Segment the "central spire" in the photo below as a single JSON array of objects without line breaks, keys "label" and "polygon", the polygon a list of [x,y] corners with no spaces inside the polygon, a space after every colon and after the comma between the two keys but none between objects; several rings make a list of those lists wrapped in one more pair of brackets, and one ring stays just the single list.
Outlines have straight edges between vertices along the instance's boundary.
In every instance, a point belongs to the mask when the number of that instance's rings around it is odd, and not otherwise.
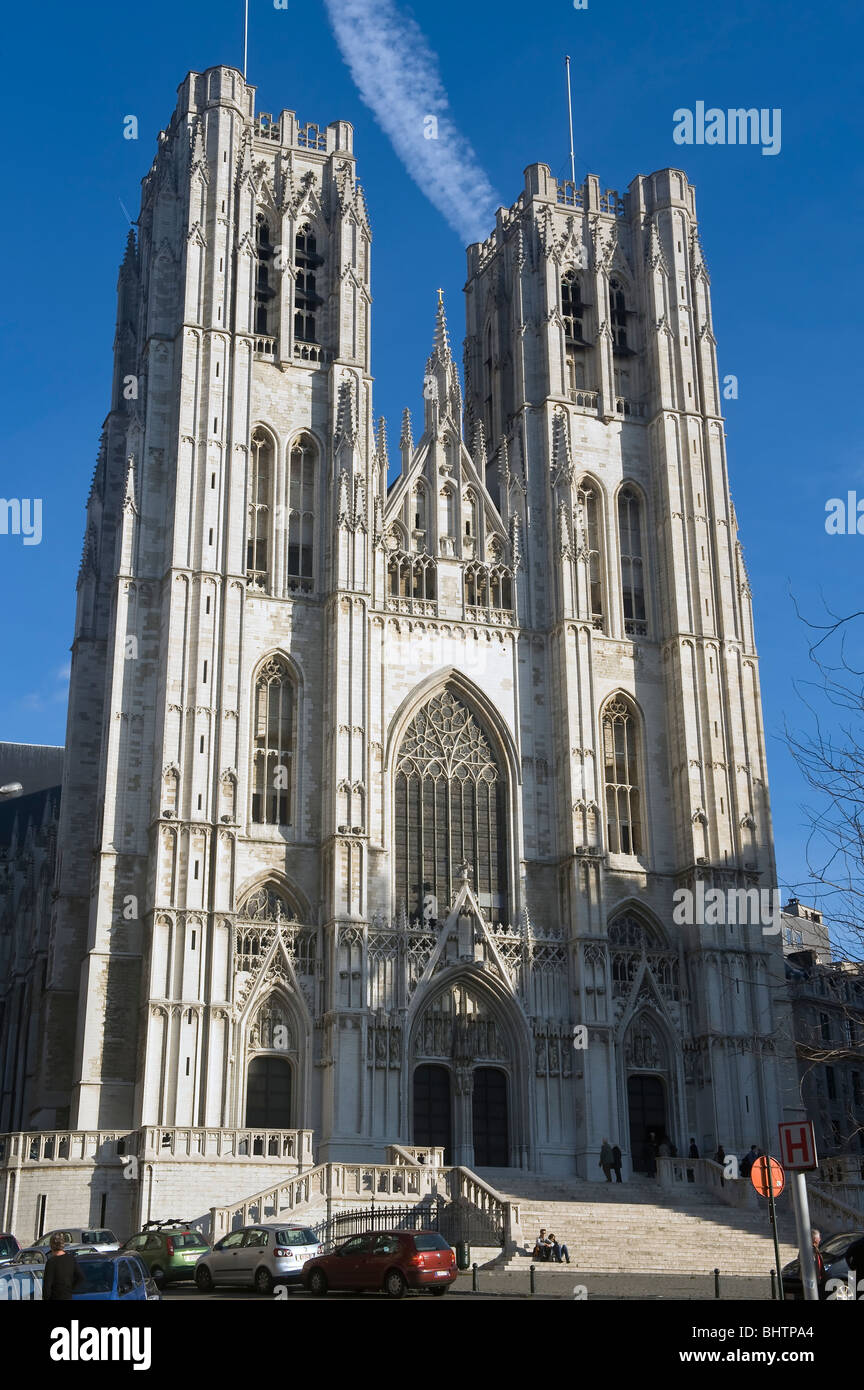
[{"label": "central spire", "polygon": [[437,410],[437,426],[449,417],[458,430],[460,426],[461,412],[461,394],[456,366],[453,360],[449,339],[444,302],[443,291],[439,287],[432,352],[427,362],[424,383],[426,428],[432,427],[433,413]]}]

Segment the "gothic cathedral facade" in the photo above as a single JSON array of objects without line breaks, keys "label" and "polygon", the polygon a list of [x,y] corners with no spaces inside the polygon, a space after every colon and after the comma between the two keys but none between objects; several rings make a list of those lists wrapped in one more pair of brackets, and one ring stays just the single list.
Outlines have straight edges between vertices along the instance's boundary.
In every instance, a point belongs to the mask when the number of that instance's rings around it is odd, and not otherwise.
[{"label": "gothic cathedral facade", "polygon": [[394,468],[372,407],[370,229],[347,122],[318,127],[254,111],[254,92],[231,67],[188,75],[143,187],[140,216],[120,271],[113,394],[88,504],[78,600],[42,1047],[24,1127],[272,1126],[313,1128],[318,1159],[377,1158],[392,1142],[436,1145],[468,1167],[520,1166],[595,1176],[601,1140],[617,1141],[634,1169],[644,1166],[649,1139],[742,1149],[769,1136],[788,1101],[791,1051],[779,937],[748,926],[675,924],[672,894],[681,887],[772,888],[775,883],[765,750],[750,593],[729,492],[709,291],[690,184],[674,169],[635,179],[624,196],[556,180],[538,163],[485,242],[469,247],[463,396],[440,297],[417,427],[406,410]]}]

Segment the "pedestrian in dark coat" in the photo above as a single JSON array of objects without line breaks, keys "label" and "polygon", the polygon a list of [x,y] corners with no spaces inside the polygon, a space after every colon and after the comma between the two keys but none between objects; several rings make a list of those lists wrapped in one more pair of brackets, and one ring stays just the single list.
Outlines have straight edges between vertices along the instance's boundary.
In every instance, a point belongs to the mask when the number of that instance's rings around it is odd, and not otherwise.
[{"label": "pedestrian in dark coat", "polygon": [[599,1165],[603,1171],[607,1182],[612,1182],[611,1173],[613,1162],[613,1155],[611,1146],[609,1144],[608,1139],[604,1138],[602,1144],[600,1154]]},{"label": "pedestrian in dark coat", "polygon": [[42,1293],[43,1301],[71,1301],[73,1295],[86,1281],[80,1266],[74,1255],[66,1252],[62,1235],[56,1233],[50,1237],[50,1253],[45,1262]]},{"label": "pedestrian in dark coat", "polygon": [[616,1144],[612,1149],[612,1167],[618,1183],[622,1182],[621,1170],[622,1162],[622,1153],[620,1147]]}]

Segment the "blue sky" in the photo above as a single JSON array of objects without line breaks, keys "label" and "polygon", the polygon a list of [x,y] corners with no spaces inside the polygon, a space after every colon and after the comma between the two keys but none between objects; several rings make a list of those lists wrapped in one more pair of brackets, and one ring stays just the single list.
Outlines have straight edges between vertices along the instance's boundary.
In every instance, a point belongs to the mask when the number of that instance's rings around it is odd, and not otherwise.
[{"label": "blue sky", "polygon": [[[823,601],[843,612],[859,604],[864,536],[826,536],[825,500],[864,488],[860,434],[861,159],[862,24],[854,3],[807,5],[729,3],[702,9],[684,3],[589,0],[587,11],[561,0],[529,8],[507,0],[493,8],[439,0],[410,10],[436,56],[455,124],[473,148],[478,166],[507,205],[520,193],[524,166],[541,160],[566,177],[569,159],[562,55],[572,56],[577,178],[590,171],[622,192],[635,175],[674,164],[696,183],[701,232],[711,277],[720,371],[738,376],[740,399],[726,403],[730,475],[755,601],[780,881],[806,892],[807,790],[783,744],[784,719],[800,727],[806,717],[793,683],[807,673],[807,639],[791,600],[818,617]],[[135,218],[140,186],[186,70],[242,59],[242,0],[152,0],[148,5],[20,6],[5,17],[6,64],[6,214],[0,230],[3,309],[0,493],[43,499],[43,539],[37,547],[0,534],[0,592],[3,596],[0,739],[62,743],[69,655],[86,497],[109,393],[116,274],[128,226],[121,202]],[[419,412],[438,285],[446,291],[453,344],[462,342],[465,257],[460,239],[411,179],[355,89],[320,0],[276,9],[270,0],[251,0],[249,78],[258,88],[258,109],[293,108],[303,120],[350,119],[373,227],[373,357],[377,412],[386,415],[394,445],[403,404]],[[782,150],[775,158],[748,147],[678,147],[672,140],[673,112],[702,100],[709,106],[782,108]],[[140,140],[123,140],[123,117],[138,116]]]}]

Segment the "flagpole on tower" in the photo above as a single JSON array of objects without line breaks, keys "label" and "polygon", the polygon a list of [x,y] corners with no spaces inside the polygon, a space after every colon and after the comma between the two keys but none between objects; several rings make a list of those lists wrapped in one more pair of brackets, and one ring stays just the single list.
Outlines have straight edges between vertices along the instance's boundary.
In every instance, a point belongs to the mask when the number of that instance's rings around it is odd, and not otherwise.
[{"label": "flagpole on tower", "polygon": [[565,55],[569,123],[571,180],[575,186],[575,161],[573,135],[572,98],[571,89],[570,66],[570,57]]},{"label": "flagpole on tower", "polygon": [[243,73],[244,81],[246,80],[247,70],[248,42],[248,24],[249,0],[245,0],[244,15],[244,42],[243,65]]}]

